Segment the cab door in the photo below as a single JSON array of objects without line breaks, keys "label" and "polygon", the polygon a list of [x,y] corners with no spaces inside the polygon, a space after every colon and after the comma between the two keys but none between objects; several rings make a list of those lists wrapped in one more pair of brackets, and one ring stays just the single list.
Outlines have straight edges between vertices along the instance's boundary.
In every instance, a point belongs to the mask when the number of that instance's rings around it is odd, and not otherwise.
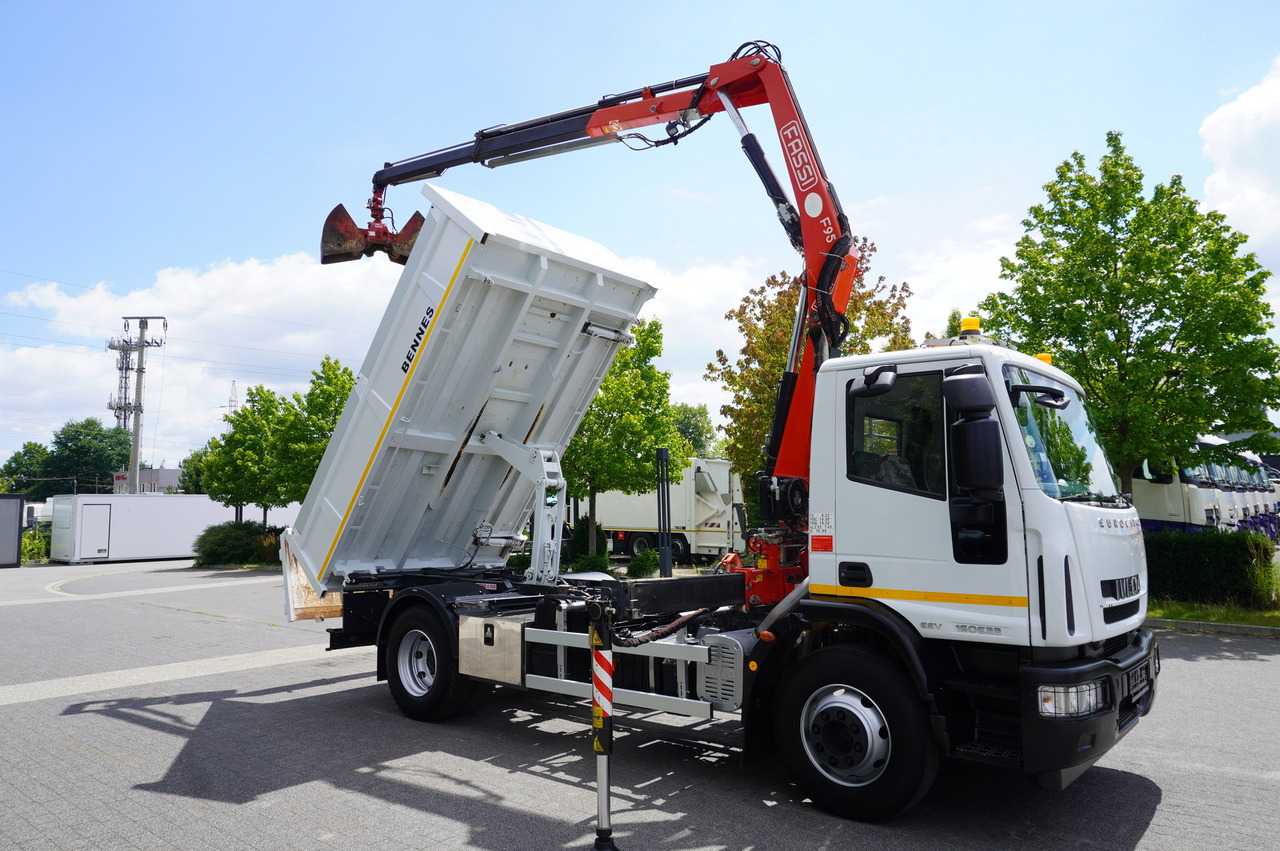
[{"label": "cab door", "polygon": [[899,612],[925,637],[974,639],[999,643],[1026,643],[1028,636],[1028,593],[1022,512],[1005,444],[1000,453],[1005,469],[1004,500],[975,500],[960,494],[951,483],[952,457],[949,435],[954,417],[948,410],[942,395],[943,368],[921,364],[900,368],[890,390],[873,395],[849,395],[856,378],[845,383],[844,404],[837,406],[835,436],[841,450],[834,482],[833,558],[816,560],[828,568],[814,575],[811,591],[820,596],[876,599]]}]

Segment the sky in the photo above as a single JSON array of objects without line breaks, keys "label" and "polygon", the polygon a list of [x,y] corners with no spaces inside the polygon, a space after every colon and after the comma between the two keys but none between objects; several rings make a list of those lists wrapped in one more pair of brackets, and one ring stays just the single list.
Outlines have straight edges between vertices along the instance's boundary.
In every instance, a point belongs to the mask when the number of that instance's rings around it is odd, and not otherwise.
[{"label": "sky", "polygon": [[[1058,165],[1078,150],[1095,169],[1108,131],[1118,130],[1150,189],[1180,173],[1190,195],[1244,233],[1263,266],[1280,272],[1280,5],[1271,0],[1200,2],[868,2],[602,3],[360,4],[327,2],[22,3],[8,10],[0,39],[0,71],[7,83],[0,134],[0,464],[29,441],[46,445],[64,423],[95,416],[111,426],[119,373],[107,340],[138,334],[124,316],[165,316],[165,343],[147,351],[141,454],[144,464],[172,467],[225,428],[221,417],[256,384],[286,394],[303,391],[325,354],[358,369],[401,269],[383,257],[327,266],[318,263],[320,224],[338,202],[362,222],[372,174],[385,163],[468,141],[476,131],[593,103],[606,95],[703,73],[748,40],[777,44],[830,179],[857,233],[877,244],[870,274],[913,289],[907,309],[916,336],[942,332],[951,309],[971,310],[986,294],[1010,287],[998,273]],[[636,153],[616,144],[497,169],[463,165],[437,178],[438,185],[597,241],[660,289],[643,315],[662,319],[673,402],[707,403],[716,419],[726,394],[702,378],[718,347],[733,354],[741,343],[723,315],[768,275],[801,270],[725,115],[678,145]],[[400,221],[427,205],[414,184],[391,188],[386,201]],[[775,139],[766,107],[742,113],[762,141]],[[1280,279],[1272,279],[1269,302],[1280,303]]]}]

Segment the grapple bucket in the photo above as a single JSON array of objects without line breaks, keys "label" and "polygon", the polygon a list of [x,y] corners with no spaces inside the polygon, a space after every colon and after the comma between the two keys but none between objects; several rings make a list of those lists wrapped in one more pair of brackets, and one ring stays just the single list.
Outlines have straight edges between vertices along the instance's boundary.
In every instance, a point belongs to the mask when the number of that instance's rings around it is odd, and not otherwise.
[{"label": "grapple bucket", "polygon": [[394,233],[382,220],[375,218],[365,227],[358,226],[340,203],[328,215],[323,226],[321,242],[321,263],[326,264],[358,259],[363,256],[371,256],[378,251],[384,251],[391,260],[402,265],[406,263],[418,234],[425,221],[420,212],[415,212],[403,228]]}]

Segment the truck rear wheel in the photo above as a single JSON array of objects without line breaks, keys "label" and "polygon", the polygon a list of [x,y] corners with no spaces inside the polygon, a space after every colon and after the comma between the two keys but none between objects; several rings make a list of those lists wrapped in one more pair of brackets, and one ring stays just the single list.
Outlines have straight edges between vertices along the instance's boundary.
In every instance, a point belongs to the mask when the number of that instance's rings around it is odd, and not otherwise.
[{"label": "truck rear wheel", "polygon": [[422,605],[415,605],[400,613],[393,622],[384,651],[389,688],[398,706],[407,717],[422,721],[443,720],[473,706],[483,696],[478,683],[457,672],[457,661],[452,655],[445,626],[437,615]]},{"label": "truck rear wheel", "polygon": [[656,546],[655,540],[649,535],[645,533],[633,533],[628,542],[629,556],[634,557],[645,551],[652,549]]},{"label": "truck rear wheel", "polygon": [[673,563],[678,564],[684,564],[688,562],[690,549],[687,540],[681,535],[672,535],[671,542],[671,558]]},{"label": "truck rear wheel", "polygon": [[799,786],[819,807],[835,815],[866,821],[885,820],[910,808],[928,791],[936,774],[941,755],[934,745],[925,708],[905,676],[880,655],[858,647],[836,646],[819,650],[801,662],[782,687],[775,724],[780,756]]}]

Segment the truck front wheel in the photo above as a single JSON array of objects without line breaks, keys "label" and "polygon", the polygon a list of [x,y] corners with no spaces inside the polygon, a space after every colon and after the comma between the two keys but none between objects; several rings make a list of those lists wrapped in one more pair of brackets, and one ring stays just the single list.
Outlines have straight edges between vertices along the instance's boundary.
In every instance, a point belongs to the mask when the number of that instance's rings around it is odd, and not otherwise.
[{"label": "truck front wheel", "polygon": [[776,734],[781,758],[800,787],[820,808],[839,816],[866,821],[884,820],[909,809],[929,790],[941,759],[932,739],[926,710],[906,677],[881,655],[858,647],[836,646],[819,650],[801,662],[782,687],[776,719]]},{"label": "truck front wheel", "polygon": [[384,649],[390,690],[401,711],[410,718],[422,721],[443,720],[469,708],[479,696],[477,683],[457,672],[457,660],[453,658],[445,628],[439,617],[422,605],[416,605],[400,613],[394,620]]}]

